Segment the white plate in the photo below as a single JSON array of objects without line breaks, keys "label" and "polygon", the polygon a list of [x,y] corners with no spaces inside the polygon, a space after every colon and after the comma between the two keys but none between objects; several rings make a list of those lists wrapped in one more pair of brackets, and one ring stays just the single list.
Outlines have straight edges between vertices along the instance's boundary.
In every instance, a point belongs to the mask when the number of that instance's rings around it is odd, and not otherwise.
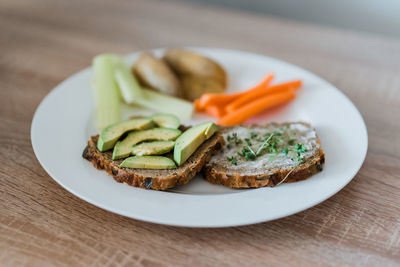
[{"label": "white plate", "polygon": [[[316,129],[326,154],[326,163],[323,171],[304,181],[281,185],[274,188],[249,189],[236,190],[210,184],[200,177],[196,177],[186,185],[178,187],[168,192],[162,192],[135,188],[116,182],[103,171],[96,170],[90,163],[80,157],[90,135],[96,133],[93,120],[93,104],[90,83],[92,72],[91,68],[83,70],[64,81],[45,97],[35,113],[31,128],[31,137],[34,151],[41,164],[51,177],[70,192],[92,204],[115,213],[140,220],[162,224],[193,227],[219,227],[243,225],[278,219],[307,209],[327,199],[343,188],[356,174],[364,161],[368,144],[366,127],[360,114],[348,98],[332,85],[306,70],[270,57],[232,50],[205,48],[189,48],[213,58],[223,65],[229,74],[229,92],[245,89],[258,82],[267,72],[276,73],[276,82],[299,78],[304,81],[304,87],[299,91],[296,100],[284,107],[259,116],[252,121],[309,121]],[[126,108],[124,112],[125,117],[141,111],[133,108]],[[185,123],[193,123],[211,119],[197,114],[193,121]],[[131,64],[139,53],[126,57]],[[159,56],[163,50],[154,50]]]}]

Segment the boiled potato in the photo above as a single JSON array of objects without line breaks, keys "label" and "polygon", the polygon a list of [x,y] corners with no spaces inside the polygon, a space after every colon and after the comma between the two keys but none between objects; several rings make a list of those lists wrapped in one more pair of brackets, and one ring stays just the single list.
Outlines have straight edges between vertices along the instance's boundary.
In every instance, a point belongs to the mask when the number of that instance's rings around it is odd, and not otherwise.
[{"label": "boiled potato", "polygon": [[222,93],[225,91],[225,87],[220,80],[213,78],[198,76],[188,75],[179,76],[182,84],[184,98],[192,101],[196,99],[201,97],[202,94],[207,93]]},{"label": "boiled potato", "polygon": [[164,60],[156,58],[152,55],[148,53],[143,53],[139,58],[133,67],[133,71],[134,73],[142,84],[155,90],[169,95],[180,97],[182,96],[182,92],[180,82],[176,76],[166,63]]},{"label": "boiled potato", "polygon": [[227,86],[227,76],[225,70],[216,62],[206,57],[190,51],[179,49],[169,49],[164,55],[164,59],[174,72],[177,73],[181,82],[184,98],[191,100],[195,100],[205,93],[220,93],[224,92]]},{"label": "boiled potato", "polygon": [[194,52],[180,49],[171,49],[166,51],[164,55],[164,59],[168,64],[176,73],[180,75],[201,76],[215,79],[220,81],[222,85],[226,86],[226,81],[227,79],[225,71],[219,64],[212,60],[204,56],[198,54]]}]

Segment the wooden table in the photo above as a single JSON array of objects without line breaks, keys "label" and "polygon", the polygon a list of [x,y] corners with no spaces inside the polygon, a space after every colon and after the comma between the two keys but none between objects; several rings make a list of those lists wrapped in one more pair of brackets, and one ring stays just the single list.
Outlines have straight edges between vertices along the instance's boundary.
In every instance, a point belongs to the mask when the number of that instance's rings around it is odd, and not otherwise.
[{"label": "wooden table", "polygon": [[[1,215],[0,220],[0,265],[30,266],[59,265],[153,266],[176,265],[206,266],[243,265],[372,265],[389,266],[400,265],[400,41],[386,37],[304,24],[214,7],[167,1],[49,1],[24,1],[2,0],[0,4],[0,166]],[[369,150],[364,165],[353,181],[340,192],[321,204],[303,212],[280,220],[249,226],[220,229],[192,229],[156,225],[127,218],[105,211],[79,199],[59,186],[42,168],[35,157],[30,143],[30,126],[33,114],[40,102],[59,82],[90,64],[93,56],[104,51],[127,53],[141,49],[184,45],[195,45],[239,49],[273,56],[301,66],[321,76],[341,89],[358,107],[366,122],[369,134]]]}]

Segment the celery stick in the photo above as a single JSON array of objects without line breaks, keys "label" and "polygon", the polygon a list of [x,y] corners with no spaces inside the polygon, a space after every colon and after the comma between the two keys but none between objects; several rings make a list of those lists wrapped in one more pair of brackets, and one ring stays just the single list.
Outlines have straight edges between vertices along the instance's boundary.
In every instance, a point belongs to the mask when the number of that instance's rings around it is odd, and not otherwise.
[{"label": "celery stick", "polygon": [[130,69],[126,63],[124,62],[122,58],[115,64],[116,69],[115,70],[115,79],[117,83],[121,93],[122,97],[126,103],[130,104],[131,103],[136,99],[141,97],[142,95],[141,87],[136,79],[133,75]]},{"label": "celery stick", "polygon": [[193,113],[193,105],[191,102],[174,97],[156,92],[152,90],[146,89],[142,89],[142,97],[135,99],[133,103],[137,104],[137,105],[151,109],[160,112],[173,114],[183,120],[189,120]]},{"label": "celery stick", "polygon": [[107,126],[119,121],[120,119],[120,95],[114,79],[114,71],[113,56],[104,54],[96,56],[93,61],[93,67],[94,71],[93,84],[95,94],[95,105],[96,123],[96,127],[100,130]]}]

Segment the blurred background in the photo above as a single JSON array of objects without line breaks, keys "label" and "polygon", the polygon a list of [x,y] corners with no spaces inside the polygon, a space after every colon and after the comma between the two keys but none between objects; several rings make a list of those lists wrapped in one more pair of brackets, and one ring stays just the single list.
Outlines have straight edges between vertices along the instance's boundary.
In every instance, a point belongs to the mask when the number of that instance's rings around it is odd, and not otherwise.
[{"label": "blurred background", "polygon": [[300,21],[308,22],[343,28],[370,32],[387,35],[395,37],[400,37],[400,0],[316,0],[180,0],[180,1],[204,3],[215,6],[235,8],[257,13],[272,15]]}]

